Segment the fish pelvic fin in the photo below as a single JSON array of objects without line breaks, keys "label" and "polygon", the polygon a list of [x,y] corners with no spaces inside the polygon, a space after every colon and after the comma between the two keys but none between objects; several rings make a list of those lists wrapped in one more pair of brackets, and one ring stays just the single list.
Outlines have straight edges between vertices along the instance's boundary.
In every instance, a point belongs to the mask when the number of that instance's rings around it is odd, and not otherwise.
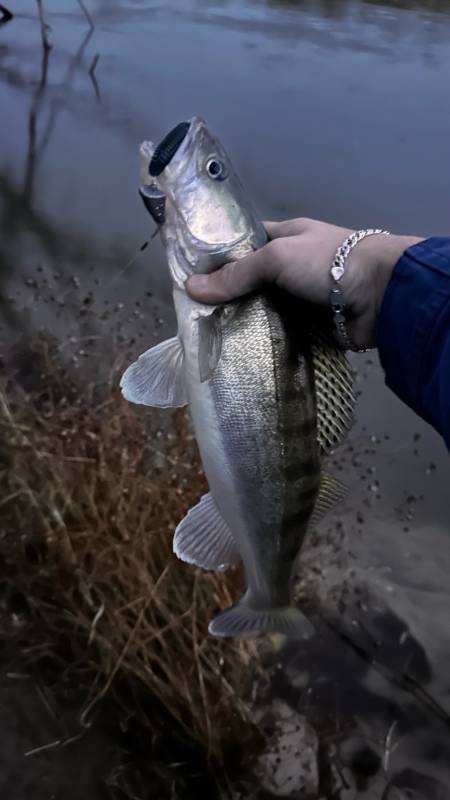
[{"label": "fish pelvic fin", "polygon": [[265,634],[281,634],[289,638],[308,639],[314,634],[314,628],[307,618],[296,608],[292,606],[282,606],[265,609],[255,609],[247,605],[245,595],[241,602],[218,614],[210,623],[208,629],[210,634],[224,638],[231,637],[254,636]]}]

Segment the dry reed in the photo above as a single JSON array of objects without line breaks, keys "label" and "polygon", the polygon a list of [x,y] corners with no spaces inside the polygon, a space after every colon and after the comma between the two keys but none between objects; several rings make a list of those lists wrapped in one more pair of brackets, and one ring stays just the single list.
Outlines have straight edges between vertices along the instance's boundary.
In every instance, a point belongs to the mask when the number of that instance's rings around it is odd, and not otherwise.
[{"label": "dry reed", "polygon": [[122,399],[117,388],[79,387],[69,379],[48,341],[37,348],[25,365],[27,393],[22,378],[5,381],[0,396],[1,451],[0,552],[4,568],[44,622],[48,640],[57,652],[62,640],[69,641],[84,670],[95,676],[82,720],[87,722],[97,701],[114,690],[117,678],[146,689],[193,740],[197,740],[215,763],[223,763],[228,746],[237,738],[243,743],[254,734],[244,696],[257,651],[251,642],[220,641],[207,635],[207,622],[215,612],[233,603],[240,575],[206,572],[179,562],[172,554],[171,541],[175,525],[206,488],[195,443],[185,411],[161,412],[133,408]]}]

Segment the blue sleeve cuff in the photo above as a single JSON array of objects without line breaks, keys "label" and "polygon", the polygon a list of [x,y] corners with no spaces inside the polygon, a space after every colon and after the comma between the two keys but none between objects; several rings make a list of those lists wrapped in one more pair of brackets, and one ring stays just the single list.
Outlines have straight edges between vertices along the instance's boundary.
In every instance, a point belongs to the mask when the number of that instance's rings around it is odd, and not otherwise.
[{"label": "blue sleeve cuff", "polygon": [[409,248],[396,264],[384,296],[377,323],[376,337],[381,362],[386,375],[386,383],[401,399],[441,432],[450,445],[450,402],[447,394],[450,390],[450,239],[437,237],[428,239]]}]

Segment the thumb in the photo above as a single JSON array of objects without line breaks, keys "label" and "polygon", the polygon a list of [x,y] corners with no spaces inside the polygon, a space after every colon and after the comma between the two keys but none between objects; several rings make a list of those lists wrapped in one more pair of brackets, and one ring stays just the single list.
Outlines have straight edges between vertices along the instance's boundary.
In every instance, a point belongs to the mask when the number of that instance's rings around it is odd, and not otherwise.
[{"label": "thumb", "polygon": [[273,262],[270,257],[271,242],[257,251],[253,252],[237,261],[228,263],[221,268],[209,274],[193,275],[186,281],[186,287],[189,294],[196,301],[209,304],[217,304],[224,303],[251,292],[260,286],[265,280],[270,280]]}]

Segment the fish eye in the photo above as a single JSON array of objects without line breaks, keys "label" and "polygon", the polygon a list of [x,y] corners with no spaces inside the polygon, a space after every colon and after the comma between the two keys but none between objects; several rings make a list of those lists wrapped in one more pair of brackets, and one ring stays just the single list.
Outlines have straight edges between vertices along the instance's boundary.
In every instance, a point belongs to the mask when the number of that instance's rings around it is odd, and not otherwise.
[{"label": "fish eye", "polygon": [[206,163],[206,169],[207,173],[212,179],[217,180],[225,178],[225,167],[223,163],[218,159],[214,157],[210,157]]}]

